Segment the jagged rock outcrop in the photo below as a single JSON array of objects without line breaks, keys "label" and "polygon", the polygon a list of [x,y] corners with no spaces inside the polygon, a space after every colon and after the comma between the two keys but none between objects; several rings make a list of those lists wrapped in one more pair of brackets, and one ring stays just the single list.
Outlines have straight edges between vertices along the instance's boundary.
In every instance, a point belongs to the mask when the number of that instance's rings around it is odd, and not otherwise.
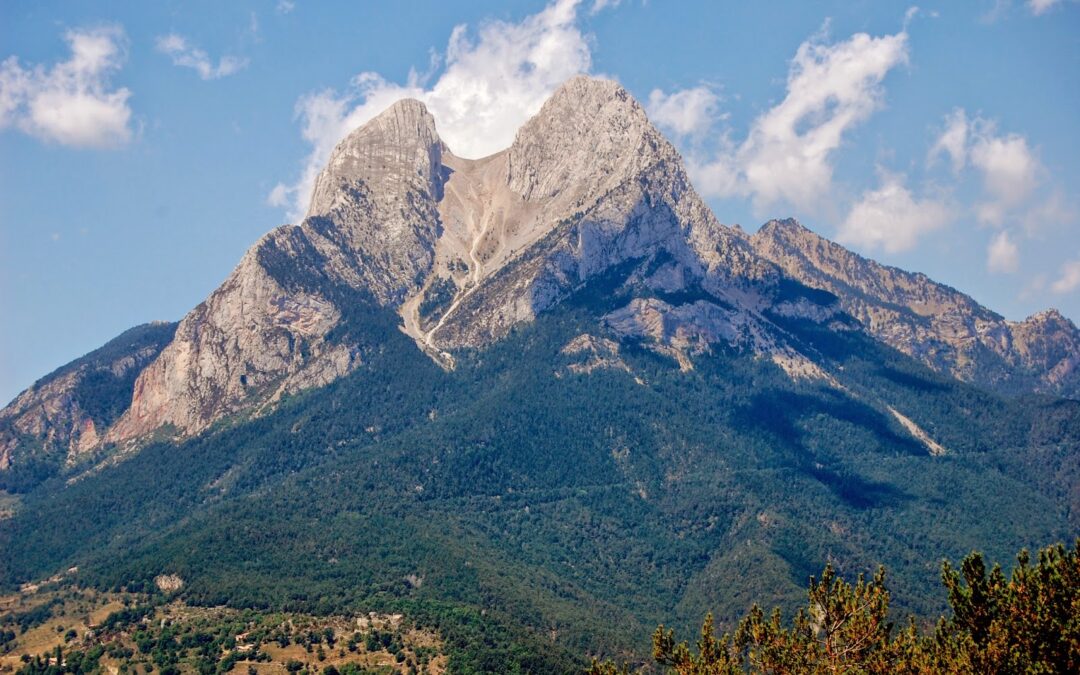
[{"label": "jagged rock outcrop", "polygon": [[431,269],[440,224],[437,205],[441,197],[445,171],[442,161],[443,146],[437,134],[433,117],[419,101],[403,99],[340,142],[316,181],[308,213],[300,227],[325,260],[325,272],[351,286],[367,290],[383,305],[398,305],[417,287]]},{"label": "jagged rock outcrop", "polygon": [[130,329],[100,348],[60,368],[36,382],[0,411],[0,471],[31,462],[48,465],[73,461],[98,445],[104,432],[128,406],[137,374],[158,355],[173,336],[177,324],[163,322],[143,325]]},{"label": "jagged rock outcrop", "polygon": [[886,266],[862,257],[818,235],[790,219],[770,221],[749,239],[757,253],[780,266],[790,278],[837,295],[845,311],[860,321],[873,336],[943,373],[1008,393],[1032,391],[1080,397],[1080,330],[1054,309],[1039,313],[1021,322],[1008,321],[957,290],[935,282],[923,275]]},{"label": "jagged rock outcrop", "polygon": [[501,187],[507,207],[497,222],[484,222],[477,235],[482,256],[464,263],[475,273],[463,284],[461,296],[427,337],[438,348],[473,346],[500,337],[513,323],[530,319],[588,280],[616,266],[634,260],[664,260],[651,283],[664,285],[668,293],[698,285],[721,297],[739,295],[739,304],[745,304],[747,288],[766,295],[778,276],[774,267],[760,260],[735,232],[721,225],[692,188],[679,154],[650,122],[641,106],[615,82],[578,77],[563,85],[518,132],[510,149],[480,162],[497,168],[484,176]]}]

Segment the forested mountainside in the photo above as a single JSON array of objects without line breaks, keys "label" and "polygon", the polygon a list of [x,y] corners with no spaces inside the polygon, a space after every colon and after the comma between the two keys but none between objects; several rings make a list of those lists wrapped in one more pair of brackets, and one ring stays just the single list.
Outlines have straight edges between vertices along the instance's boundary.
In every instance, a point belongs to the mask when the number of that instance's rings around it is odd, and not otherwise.
[{"label": "forested mountainside", "polygon": [[[837,383],[792,379],[773,362],[722,348],[696,358],[692,371],[645,343],[625,343],[609,350],[569,347],[600,331],[597,313],[625,298],[610,285],[582,290],[576,299],[485,349],[463,354],[452,373],[414,355],[416,345],[396,328],[395,315],[375,308],[356,315],[354,327],[376,345],[366,367],[322,389],[288,399],[275,414],[174,444],[159,443],[67,486],[57,479],[26,496],[14,518],[2,521],[4,580],[12,585],[76,563],[83,584],[138,589],[163,573],[181,576],[188,602],[309,611],[394,611],[435,619],[463,664],[519,663],[530,670],[558,671],[579,663],[584,654],[637,654],[657,622],[689,628],[711,609],[722,622],[741,615],[753,600],[790,606],[800,599],[805,579],[829,559],[846,573],[871,570],[882,561],[894,572],[897,606],[929,619],[943,608],[934,589],[941,556],[957,559],[976,547],[996,559],[1076,531],[1078,403],[1037,398],[1006,399],[941,376],[858,332],[836,333],[799,319],[786,325],[826,362]],[[946,451],[936,454],[890,411],[912,421]]]}]

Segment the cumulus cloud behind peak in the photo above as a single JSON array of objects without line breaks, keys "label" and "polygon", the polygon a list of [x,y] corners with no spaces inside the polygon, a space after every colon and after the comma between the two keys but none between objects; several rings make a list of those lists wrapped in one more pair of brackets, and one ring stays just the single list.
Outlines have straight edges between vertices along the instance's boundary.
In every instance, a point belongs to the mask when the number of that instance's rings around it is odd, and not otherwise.
[{"label": "cumulus cloud behind peak", "polygon": [[932,198],[918,198],[906,186],[904,176],[881,171],[880,187],[864,193],[852,207],[837,235],[838,241],[871,250],[879,248],[889,253],[903,252],[914,248],[922,235],[943,228],[953,218],[953,210],[946,201]]},{"label": "cumulus cloud behind peak", "polygon": [[1058,279],[1051,284],[1051,290],[1056,293],[1062,294],[1071,292],[1080,288],[1080,259],[1069,261],[1062,265]]},{"label": "cumulus cloud behind peak", "polygon": [[990,242],[987,252],[987,269],[993,273],[1015,273],[1019,267],[1019,249],[1009,236],[1008,232],[1002,230]]},{"label": "cumulus cloud behind peak", "polygon": [[650,94],[646,108],[651,120],[659,126],[680,136],[699,135],[709,130],[715,121],[719,96],[708,87],[703,85],[693,88],[680,90],[669,94],[660,89],[654,89]]}]

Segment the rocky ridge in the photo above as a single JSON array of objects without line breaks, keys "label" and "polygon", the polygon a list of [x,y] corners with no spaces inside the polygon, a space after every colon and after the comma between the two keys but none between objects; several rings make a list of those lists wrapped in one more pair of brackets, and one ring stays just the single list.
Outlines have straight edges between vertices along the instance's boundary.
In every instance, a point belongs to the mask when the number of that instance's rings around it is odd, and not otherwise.
[{"label": "rocky ridge", "polygon": [[0,411],[0,472],[14,465],[59,455],[63,462],[73,461],[98,446],[103,434],[130,402],[136,375],[159,354],[172,338],[177,324],[153,323],[130,329],[105,345],[40,379]]},{"label": "rocky ridge", "polygon": [[758,255],[777,264],[786,276],[837,295],[844,310],[860,322],[871,335],[938,371],[963,380],[1012,394],[1030,391],[1080,398],[1080,329],[1053,308],[1019,322],[1009,321],[960,292],[917,273],[911,273],[866,259],[790,220],[772,220],[748,238]]},{"label": "rocky ridge", "polygon": [[[184,434],[198,433],[226,415],[260,409],[284,394],[327,383],[362,365],[362,345],[328,338],[347,308],[326,289],[345,289],[401,314],[402,327],[424,351],[451,368],[454,350],[481,346],[501,337],[516,323],[530,320],[590,280],[620,265],[633,264],[642,286],[670,293],[696,288],[713,298],[680,308],[672,320],[687,321],[719,311],[750,312],[739,321],[757,325],[751,336],[770,333],[758,311],[770,305],[779,277],[774,266],[757,257],[742,236],[720,224],[692,188],[677,152],[649,121],[642,107],[617,83],[581,77],[567,82],[519,132],[510,148],[478,161],[456,157],[438,137],[434,119],[419,101],[402,100],[340,142],[316,183],[307,217],[299,224],[279,227],[257,242],[222,286],[180,323],[176,338],[138,379],[130,409],[110,430],[105,440],[123,443],[169,426]],[[764,351],[773,350],[774,338],[756,343]]]}]

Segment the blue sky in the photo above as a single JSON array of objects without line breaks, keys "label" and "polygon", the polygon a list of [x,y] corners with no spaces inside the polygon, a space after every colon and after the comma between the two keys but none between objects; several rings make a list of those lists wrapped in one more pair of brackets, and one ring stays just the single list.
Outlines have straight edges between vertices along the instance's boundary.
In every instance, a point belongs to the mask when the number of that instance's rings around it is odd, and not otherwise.
[{"label": "blue sky", "polygon": [[1080,4],[1070,0],[900,3],[872,2],[757,3],[604,1],[345,3],[268,2],[5,2],[0,7],[0,396],[5,402],[37,378],[136,324],[155,319],[179,319],[218,285],[257,237],[303,210],[308,180],[336,139],[402,95],[425,99],[451,149],[464,156],[479,156],[508,145],[515,129],[563,79],[581,71],[619,79],[682,150],[698,187],[723,222],[753,230],[769,218],[789,216],[878,260],[920,272],[960,289],[1013,320],[1054,305],[1076,321],[1080,314]]}]

